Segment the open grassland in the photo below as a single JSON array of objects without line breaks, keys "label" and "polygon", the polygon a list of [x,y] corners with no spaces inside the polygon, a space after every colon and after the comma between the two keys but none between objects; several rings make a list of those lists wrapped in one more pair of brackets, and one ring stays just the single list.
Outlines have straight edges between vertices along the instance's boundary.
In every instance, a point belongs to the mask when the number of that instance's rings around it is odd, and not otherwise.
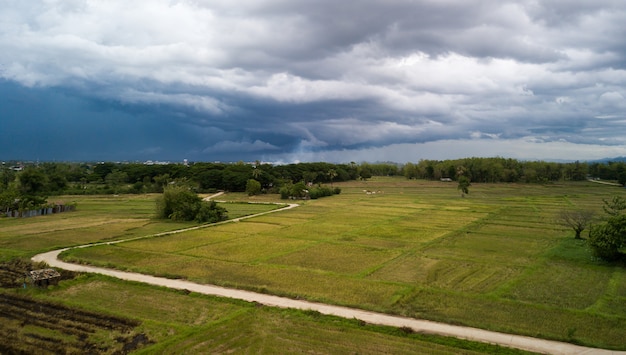
[{"label": "open grassland", "polygon": [[[193,222],[175,222],[154,219],[156,195],[130,195],[128,196],[58,196],[55,200],[77,203],[77,211],[51,215],[44,218],[0,218],[0,262],[16,257],[26,257],[44,251],[64,247],[98,242],[141,237],[153,234],[195,226]],[[223,203],[228,211],[229,218],[235,218],[276,209],[277,205],[241,203]]]},{"label": "open grassland", "polygon": [[[356,321],[324,316],[317,313],[274,309],[257,305],[120,281],[98,276],[82,276],[45,289],[29,287],[22,289],[23,272],[13,273],[2,264],[0,268],[1,279],[8,282],[0,287],[0,353],[127,353],[131,351],[143,353],[280,353],[284,354],[308,352],[323,353],[403,354],[423,353],[440,354],[481,354],[488,353],[521,354],[525,352],[478,343],[436,336],[413,334],[405,329],[372,326]],[[26,219],[0,219],[0,262],[63,246],[138,237],[194,226],[193,224],[157,221],[152,219],[155,196],[89,196],[88,198],[70,197],[80,205],[77,212]],[[252,248],[241,233],[251,236],[273,229],[275,225],[303,223],[313,215],[309,213],[294,214],[290,220],[281,217],[274,222],[269,215],[264,222],[232,224],[229,228],[214,226],[210,240],[203,229],[190,230],[181,238],[154,237],[136,241],[135,250],[151,252],[142,262],[154,267],[169,265],[169,277],[188,277],[177,270],[176,264],[187,273],[196,268],[199,276],[223,253],[226,261],[234,251],[232,246],[220,242],[233,241],[238,248]],[[256,251],[237,251],[242,255],[253,255],[252,260],[262,261],[305,248],[310,242],[294,239],[289,243],[274,243],[270,237],[264,236],[263,244],[255,246]],[[270,205],[239,203],[226,203],[230,218],[235,218],[276,208]],[[126,255],[124,263],[138,262],[147,255],[122,247],[119,254],[112,252],[110,266],[122,255]],[[316,292],[306,270],[286,270],[301,273],[302,295]],[[281,279],[280,269],[273,269],[269,278]],[[393,292],[393,288],[373,285],[380,288],[379,292]],[[169,255],[162,253],[164,247],[179,252]],[[319,282],[330,282],[326,277],[320,277]],[[189,255],[189,259],[181,260],[179,255]],[[241,202],[245,199],[242,195],[234,197]],[[287,288],[286,283],[276,287]]]},{"label": "open grassland", "polygon": [[[101,314],[103,318],[122,317],[141,320],[141,324],[125,335],[124,339],[135,339],[137,333],[143,336],[136,353],[201,354],[230,353],[289,354],[315,353],[322,354],[343,354],[348,353],[371,354],[414,354],[418,353],[439,354],[521,354],[525,352],[490,345],[449,338],[413,333],[405,329],[369,325],[362,322],[321,315],[317,312],[279,309],[251,303],[171,290],[140,284],[120,281],[101,276],[90,275],[64,282],[44,292],[36,290],[31,292],[35,298],[44,302],[65,302],[68,309],[88,309]],[[111,349],[118,343],[113,338]]]},{"label": "open grassland", "polygon": [[466,198],[461,198],[454,183],[410,181],[399,178],[380,178],[369,181],[339,184],[343,194],[329,198],[302,202],[299,208],[230,224],[174,235],[71,251],[65,254],[66,259],[191,280],[327,302],[410,316],[611,348],[625,348],[626,318],[625,270],[623,266],[607,265],[593,259],[584,243],[573,239],[573,232],[555,224],[555,215],[564,208],[591,208],[601,213],[602,199],[624,194],[623,189],[589,183],[536,185],[506,184],[474,184]]},{"label": "open grassland", "polygon": [[[582,241],[573,240],[573,232],[555,224],[554,215],[563,208],[589,208],[601,211],[602,199],[624,194],[623,189],[589,183],[538,185],[496,184],[471,186],[469,196],[461,199],[454,183],[408,181],[401,178],[379,178],[368,181],[338,184],[343,194],[318,200],[300,201],[301,207],[283,212],[177,234],[140,239],[124,243],[73,250],[65,254],[65,259],[158,275],[229,286],[495,330],[569,341],[600,347],[626,349],[626,270],[621,266],[607,265],[593,259]],[[137,331],[157,343],[144,349],[180,352],[272,352],[276,349],[308,349],[328,353],[343,353],[346,348],[361,353],[413,353],[435,348],[428,353],[463,353],[449,339],[442,341],[448,345],[434,346],[441,338],[424,339],[395,333],[312,314],[277,310],[92,277],[83,277],[47,291],[35,292],[38,297],[56,299],[74,306],[144,321]],[[193,226],[189,223],[176,223],[153,220],[155,196],[88,197],[64,197],[79,204],[76,212],[26,219],[0,219],[0,259],[31,255],[59,247],[137,237]],[[224,204],[231,219],[273,208],[266,204]],[[218,197],[224,200],[245,201],[244,193]]]}]

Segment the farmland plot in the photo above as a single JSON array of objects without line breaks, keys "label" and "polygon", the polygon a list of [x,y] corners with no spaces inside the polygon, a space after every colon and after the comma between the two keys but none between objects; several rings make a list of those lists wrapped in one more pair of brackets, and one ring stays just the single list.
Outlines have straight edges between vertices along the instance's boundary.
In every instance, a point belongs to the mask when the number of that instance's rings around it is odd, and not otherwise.
[{"label": "farmland plot", "polygon": [[[475,184],[466,198],[460,198],[454,185],[435,182],[408,181],[399,179],[380,179],[341,184],[342,194],[331,198],[302,202],[298,209],[246,221],[168,236],[82,250],[73,250],[66,254],[70,259],[211,283],[316,300],[492,329],[608,347],[624,347],[622,334],[626,329],[626,315],[623,305],[623,268],[596,262],[587,249],[573,240],[572,232],[555,224],[555,214],[565,208],[590,208],[601,211],[602,199],[625,193],[620,189],[584,183],[556,185]],[[593,289],[582,293],[577,291],[588,287]],[[364,189],[381,193],[365,194]]]},{"label": "farmland plot", "polygon": [[126,353],[150,342],[146,335],[133,331],[140,323],[133,320],[91,312],[13,294],[0,292],[0,340],[0,353],[66,353]]}]

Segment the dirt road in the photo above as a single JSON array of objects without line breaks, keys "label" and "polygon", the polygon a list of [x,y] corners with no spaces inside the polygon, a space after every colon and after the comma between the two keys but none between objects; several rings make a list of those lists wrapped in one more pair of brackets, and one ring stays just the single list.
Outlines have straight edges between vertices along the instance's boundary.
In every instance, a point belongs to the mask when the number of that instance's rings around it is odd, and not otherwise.
[{"label": "dirt road", "polygon": [[[560,342],[510,334],[496,332],[423,320],[407,318],[343,307],[298,300],[241,290],[224,288],[212,285],[200,284],[182,280],[170,279],[97,267],[73,264],[64,262],[58,259],[58,255],[70,247],[33,256],[32,260],[36,262],[43,261],[53,267],[80,272],[85,272],[101,274],[125,280],[134,281],[171,288],[259,303],[269,306],[307,310],[314,310],[324,314],[337,316],[352,319],[358,319],[368,323],[398,327],[408,327],[418,332],[449,336],[541,353],[550,354],[557,354],[600,355],[617,354],[626,355],[626,352],[622,352],[591,348]],[[285,209],[294,208],[298,204],[291,204],[283,208],[256,215],[243,217],[235,220],[225,221],[227,223],[264,214],[277,212]],[[89,247],[98,244],[89,244],[78,248]],[[181,232],[180,231],[163,233],[159,235]],[[120,243],[118,242],[100,243],[102,244]]]}]

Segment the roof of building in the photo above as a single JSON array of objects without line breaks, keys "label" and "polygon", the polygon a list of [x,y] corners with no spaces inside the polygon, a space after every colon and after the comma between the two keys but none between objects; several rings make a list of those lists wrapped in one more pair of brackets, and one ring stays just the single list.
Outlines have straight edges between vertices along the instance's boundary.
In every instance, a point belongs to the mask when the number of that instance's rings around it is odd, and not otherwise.
[{"label": "roof of building", "polygon": [[53,269],[41,269],[39,270],[33,270],[29,272],[30,276],[34,282],[35,281],[46,280],[62,276],[55,270]]}]

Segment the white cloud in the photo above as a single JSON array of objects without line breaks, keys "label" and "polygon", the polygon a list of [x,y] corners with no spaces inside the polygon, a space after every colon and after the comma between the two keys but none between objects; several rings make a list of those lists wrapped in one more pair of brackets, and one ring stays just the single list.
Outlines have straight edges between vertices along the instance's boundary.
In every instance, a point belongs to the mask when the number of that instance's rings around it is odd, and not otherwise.
[{"label": "white cloud", "polygon": [[327,0],[312,3],[281,0],[245,1],[138,0],[78,1],[33,0],[6,3],[0,15],[0,77],[31,87],[48,87],[89,98],[124,104],[130,111],[135,105],[173,112],[169,120],[202,128],[211,127],[224,133],[222,140],[209,147],[188,147],[188,151],[248,153],[298,149],[342,151],[359,147],[469,139],[472,147],[482,147],[479,142],[517,142],[524,137],[542,136],[545,141],[579,143],[588,151],[619,141],[626,107],[626,48],[624,44],[626,3],[612,0],[562,2],[494,1],[378,1],[342,2]]}]

